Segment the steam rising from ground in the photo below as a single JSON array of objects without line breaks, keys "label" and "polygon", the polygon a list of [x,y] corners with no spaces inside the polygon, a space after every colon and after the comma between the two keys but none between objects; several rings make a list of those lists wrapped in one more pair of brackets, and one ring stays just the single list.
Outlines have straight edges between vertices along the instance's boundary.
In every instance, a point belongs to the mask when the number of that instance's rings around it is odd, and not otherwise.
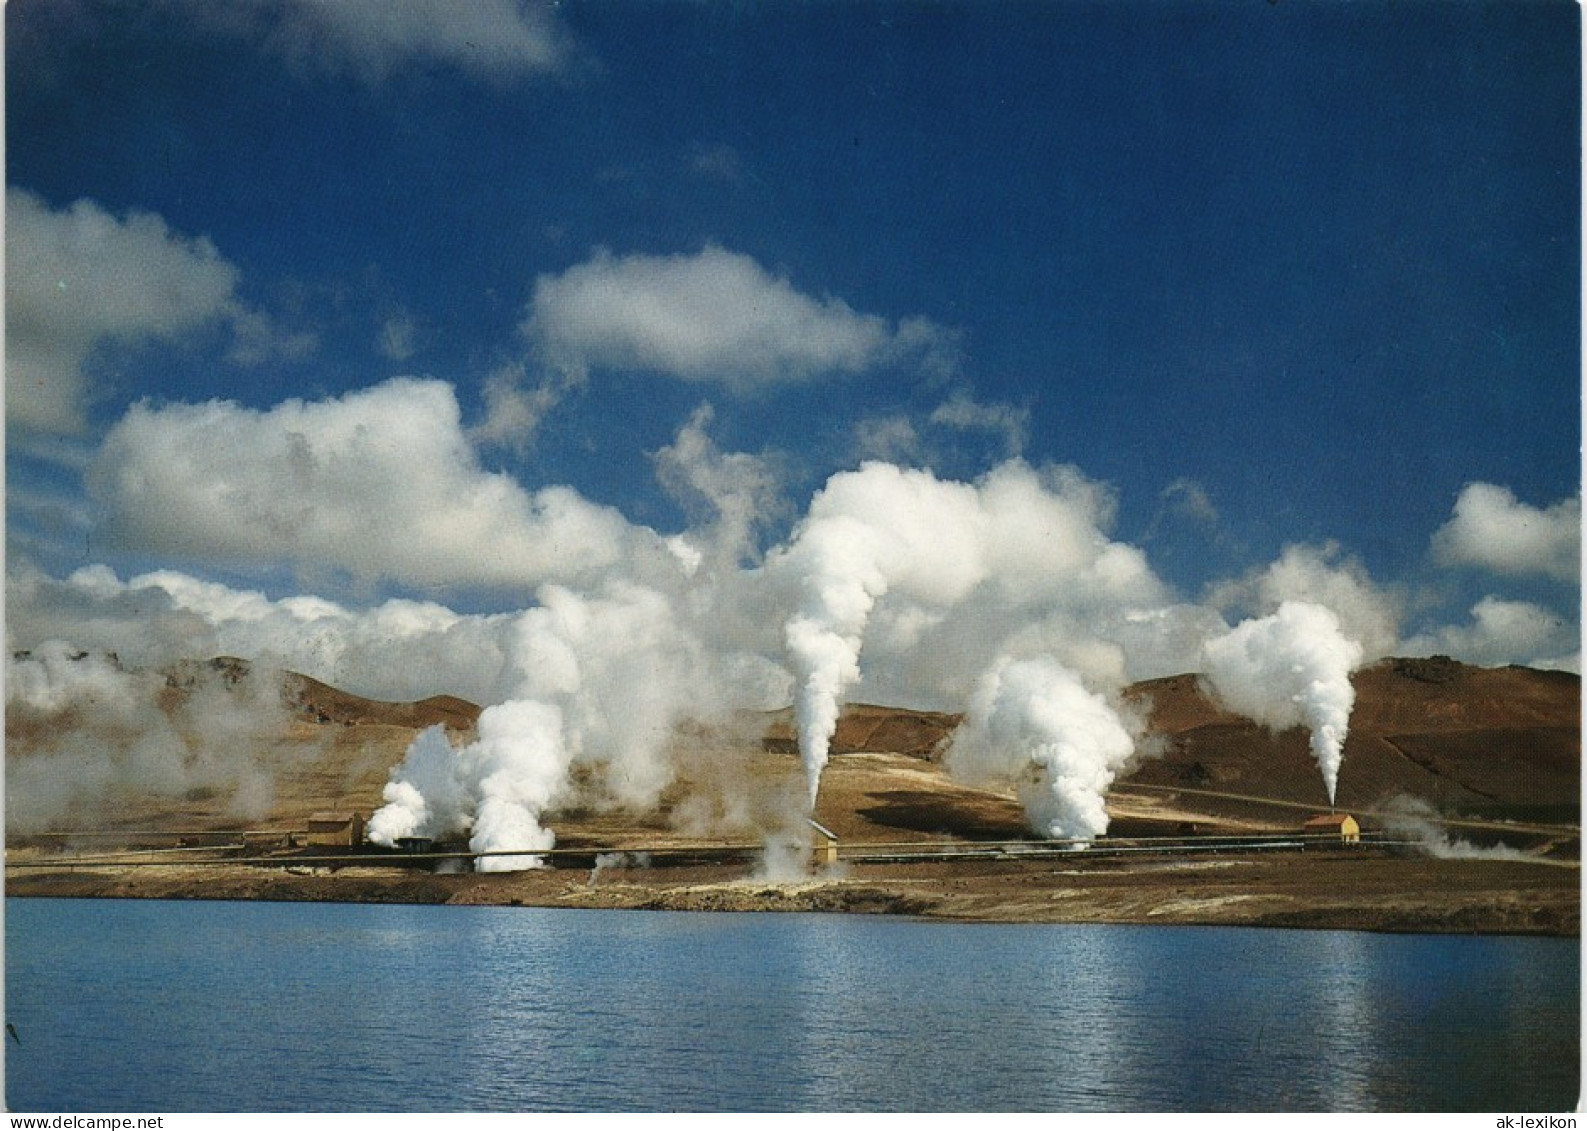
[{"label": "steam rising from ground", "polygon": [[[48,644],[9,664],[7,728],[26,738],[27,755],[11,759],[7,812],[36,827],[124,788],[223,790],[238,811],[263,812],[271,778],[238,735],[266,722],[263,698],[242,712],[208,700],[202,680],[174,707],[151,672],[175,659],[230,654],[261,658],[373,698],[410,699],[449,692],[487,705],[468,741],[435,729],[419,734],[391,775],[369,833],[376,842],[466,834],[491,867],[532,866],[555,842],[548,815],[568,806],[669,814],[677,827],[703,833],[728,829],[803,842],[842,705],[851,700],[969,713],[948,762],[965,779],[1015,781],[1033,828],[1047,835],[1091,838],[1106,830],[1105,791],[1139,749],[1112,703],[1130,681],[1200,669],[1226,705],[1270,727],[1306,726],[1331,801],[1354,697],[1349,672],[1398,640],[1401,604],[1377,590],[1361,565],[1332,551],[1290,547],[1268,571],[1210,590],[1206,603],[1183,602],[1155,575],[1141,550],[1113,539],[1114,498],[1077,470],[1010,459],[969,482],[875,461],[830,477],[786,539],[760,553],[769,518],[782,510],[775,460],[716,449],[709,408],[697,410],[655,458],[658,477],[691,517],[689,529],[665,537],[563,487],[531,492],[485,468],[471,444],[454,392],[440,382],[400,380],[332,401],[257,411],[226,404],[135,408],[113,430],[88,477],[130,547],[180,549],[198,558],[284,561],[313,575],[533,593],[522,611],[466,614],[434,601],[394,598],[360,611],[317,597],[270,598],[163,569],[124,581],[97,565],[56,581],[19,562],[8,575],[8,625],[21,642],[70,638],[76,648],[117,649],[129,668]],[[756,712],[794,704],[804,787],[786,795],[749,789]],[[176,504],[195,495],[248,502],[210,516]],[[585,364],[606,364],[621,342],[574,342]],[[1219,609],[1277,610],[1230,630]],[[418,494],[391,489],[426,466]],[[277,526],[292,536],[261,542]]]},{"label": "steam rising from ground", "polygon": [[538,867],[544,859],[531,853],[552,848],[555,836],[540,824],[540,816],[564,790],[569,762],[561,710],[552,705],[529,700],[517,700],[485,709],[479,718],[477,739],[455,752],[442,727],[431,727],[416,737],[382,793],[386,804],[372,816],[368,830],[370,841],[390,847],[404,837],[438,838],[470,831],[470,848],[483,854],[525,850],[522,854],[481,856],[476,866],[482,871],[502,871]]},{"label": "steam rising from ground", "polygon": [[1109,821],[1105,806],[1106,790],[1135,753],[1134,739],[1103,696],[1087,691],[1077,675],[1048,658],[1001,662],[982,679],[962,727],[955,733],[945,761],[952,775],[974,785],[1014,781],[1031,829],[1048,838],[1089,840],[1106,832]]},{"label": "steam rising from ground", "polygon": [[392,770],[391,777],[383,791],[384,806],[373,814],[366,829],[371,842],[389,847],[406,838],[435,839],[465,828],[470,805],[459,758],[442,726],[433,726],[424,730],[411,742],[401,763]]},{"label": "steam rising from ground", "polygon": [[753,874],[753,879],[772,884],[789,884],[796,883],[808,877],[812,850],[807,831],[795,828],[771,833],[766,837],[762,853]]},{"label": "steam rising from ground", "polygon": [[127,815],[139,796],[219,803],[228,814],[245,821],[269,812],[282,753],[276,741],[288,721],[276,673],[255,667],[245,672],[195,664],[169,673],[124,670],[113,656],[81,652],[59,641],[48,641],[36,649],[8,656],[6,668],[6,822],[11,832],[32,833],[71,824],[94,828],[111,809]]},{"label": "steam rising from ground", "polygon": [[1392,836],[1412,839],[1428,855],[1441,859],[1466,859],[1516,861],[1537,861],[1543,858],[1504,844],[1480,846],[1465,839],[1451,837],[1447,827],[1430,805],[1416,798],[1398,797],[1380,809],[1386,831]]},{"label": "steam rising from ground", "polygon": [[586,772],[577,792],[586,803],[644,811],[655,808],[674,771],[666,750],[686,708],[708,716],[712,709],[705,663],[696,642],[674,615],[674,608],[660,593],[639,586],[619,585],[592,599],[555,585],[542,590],[540,606],[519,616],[507,643],[513,683],[506,699],[481,713],[475,739],[455,754],[443,734],[431,730],[416,739],[385,789],[386,805],[371,817],[370,839],[388,845],[403,836],[440,836],[469,830],[471,850],[488,853],[526,849],[524,854],[481,858],[480,870],[506,870],[537,866],[556,838],[540,821],[546,810],[575,794],[571,773],[576,764]]},{"label": "steam rising from ground", "polygon": [[981,674],[1006,654],[1053,655],[1101,685],[1120,686],[1128,676],[1125,646],[1146,609],[1158,610],[1165,628],[1177,620],[1165,591],[1136,549],[1109,541],[1104,532],[1112,517],[1112,497],[1072,469],[1038,470],[1012,459],[972,484],[938,479],[932,473],[875,462],[833,477],[814,500],[789,545],[768,556],[767,571],[797,602],[784,624],[783,643],[797,682],[795,701],[800,750],[813,807],[841,705],[862,683],[862,650],[879,688],[892,676],[918,697],[924,688],[937,692],[940,705],[956,708],[968,698]]},{"label": "steam rising from ground", "polygon": [[[487,703],[474,737],[458,746],[439,728],[419,734],[392,773],[368,829],[374,842],[467,835],[484,868],[534,867],[555,841],[546,815],[567,805],[652,813],[685,768],[693,790],[667,802],[679,828],[758,832],[781,872],[802,868],[797,852],[778,849],[786,829],[802,844],[841,705],[860,692],[900,706],[972,711],[949,764],[961,777],[1018,782],[1032,827],[1046,835],[1090,838],[1106,830],[1105,792],[1136,747],[1106,698],[1130,680],[1189,669],[1206,637],[1227,631],[1222,620],[1206,608],[1176,604],[1136,549],[1108,539],[1112,497],[1072,468],[1035,469],[1016,458],[970,484],[877,462],[832,477],[786,543],[751,567],[753,519],[772,495],[763,465],[718,453],[703,431],[710,414],[696,413],[660,462],[703,513],[696,528],[671,540],[671,572],[645,557],[638,580],[617,573],[592,586],[542,584],[533,606],[516,614],[462,615],[433,603],[391,600],[361,615],[317,598],[268,599],[164,571],[123,583],[103,568],[81,571],[65,584],[32,578],[34,590],[99,611],[126,606],[152,640],[186,652],[218,648],[278,656],[278,662],[376,697],[412,698],[449,690]],[[746,788],[747,767],[730,756],[702,758],[700,735],[733,733],[792,698],[806,787],[798,799]],[[1273,621],[1290,632],[1282,648],[1308,656],[1307,634],[1330,630],[1328,621],[1285,608]]]},{"label": "steam rising from ground", "polygon": [[[1141,609],[1157,608],[1162,625],[1177,621],[1140,553],[1102,535],[1112,503],[1103,490],[1069,469],[1040,472],[1015,459],[971,485],[876,462],[831,478],[789,541],[756,569],[737,568],[738,551],[707,545],[678,556],[683,567],[672,591],[615,581],[594,597],[559,586],[542,587],[539,606],[520,615],[507,635],[502,686],[475,742],[455,753],[451,777],[432,773],[431,761],[444,756],[436,738],[417,743],[393,778],[371,834],[387,841],[442,820],[447,834],[469,830],[478,851],[543,850],[551,844],[541,816],[572,798],[641,811],[653,808],[678,771],[671,739],[682,721],[720,723],[734,706],[788,690],[765,666],[780,650],[790,669],[806,794],[797,814],[759,814],[755,823],[766,837],[813,809],[841,706],[863,683],[862,652],[869,655],[877,693],[893,701],[958,709],[988,668],[1008,656],[1052,656],[1065,665],[1050,687],[1025,691],[1022,679],[1049,669],[1013,669],[1009,695],[1049,693],[1083,712],[1078,722],[1045,718],[1032,706],[1027,727],[1053,731],[1040,739],[1012,726],[1023,746],[1010,757],[1051,771],[1027,799],[1035,826],[1092,835],[1106,826],[1100,796],[1133,747],[1128,734],[1100,701],[1083,692],[1085,680],[1116,689],[1127,677],[1122,640],[1141,630]],[[736,467],[707,494],[725,517],[764,486]],[[669,460],[693,453],[722,462],[700,442],[698,414]],[[713,528],[734,548],[742,545],[745,523],[736,517]],[[710,806],[680,804],[681,819],[698,819]],[[887,693],[889,676],[908,689],[899,699]],[[1006,727],[1011,705],[1002,703],[993,727]],[[962,762],[968,768],[992,758],[985,752]]]},{"label": "steam rising from ground", "polygon": [[1310,732],[1310,746],[1322,775],[1330,804],[1334,802],[1343,749],[1355,694],[1349,677],[1362,658],[1362,646],[1342,635],[1336,615],[1323,606],[1293,601],[1283,603],[1273,615],[1243,622],[1225,635],[1206,642],[1204,673],[1219,698],[1231,709],[1275,730],[1304,725]]},{"label": "steam rising from ground", "polygon": [[608,852],[597,854],[587,880],[587,886],[594,888],[601,873],[610,869],[638,868],[642,869],[650,867],[651,855],[645,852],[628,853],[624,852]]}]

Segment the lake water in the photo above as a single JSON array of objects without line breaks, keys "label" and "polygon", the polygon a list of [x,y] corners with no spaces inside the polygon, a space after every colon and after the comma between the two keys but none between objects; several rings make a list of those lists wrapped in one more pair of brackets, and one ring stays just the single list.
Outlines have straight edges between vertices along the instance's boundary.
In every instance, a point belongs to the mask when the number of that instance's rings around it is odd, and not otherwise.
[{"label": "lake water", "polygon": [[470,1110],[1381,1110],[1558,1111],[1574,1109],[1579,1094],[1579,944],[1574,940],[1168,927],[944,924],[865,916],[702,914],[420,906],[15,899],[6,900],[6,1090],[9,1109],[29,1112]]}]

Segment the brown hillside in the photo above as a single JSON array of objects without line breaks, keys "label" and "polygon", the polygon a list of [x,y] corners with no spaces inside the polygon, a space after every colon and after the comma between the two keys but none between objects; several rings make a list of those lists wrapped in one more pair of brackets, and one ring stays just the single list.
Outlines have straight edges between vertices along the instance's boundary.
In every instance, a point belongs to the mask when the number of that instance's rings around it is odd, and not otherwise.
[{"label": "brown hillside", "polygon": [[337,689],[312,678],[286,671],[283,675],[283,692],[289,703],[317,722],[350,726],[375,724],[420,729],[439,724],[456,731],[470,731],[477,721],[481,707],[466,700],[451,695],[438,695],[412,702],[394,702],[370,700]]},{"label": "brown hillside", "polygon": [[[290,671],[280,672],[280,688],[283,705],[309,722],[347,726],[382,725],[421,729],[441,723],[456,731],[468,731],[476,724],[481,707],[452,695],[436,695],[414,702],[393,702],[368,699],[339,689],[311,677]],[[180,698],[204,680],[217,677],[225,684],[234,686],[251,676],[256,666],[249,660],[223,655],[206,661],[183,661],[163,670],[169,694]]]},{"label": "brown hillside", "polygon": [[[1388,659],[1354,675],[1357,696],[1339,778],[1337,804],[1343,808],[1371,808],[1399,795],[1418,798],[1441,809],[1500,816],[1569,819],[1580,810],[1580,676],[1519,668],[1481,669],[1438,656],[1430,659]],[[1165,745],[1161,758],[1146,760],[1120,784],[1174,786],[1263,797],[1321,806],[1327,799],[1302,729],[1274,735],[1213,703],[1196,676],[1184,675],[1137,684],[1128,694],[1139,703],[1150,704],[1152,730]]]},{"label": "brown hillside", "polygon": [[[849,754],[870,752],[899,754],[923,760],[938,760],[946,743],[963,715],[885,707],[866,704],[850,704],[843,707],[831,745],[831,754]],[[790,753],[797,753],[797,737],[792,709],[785,709],[772,715],[766,728],[765,743],[767,749]]]}]

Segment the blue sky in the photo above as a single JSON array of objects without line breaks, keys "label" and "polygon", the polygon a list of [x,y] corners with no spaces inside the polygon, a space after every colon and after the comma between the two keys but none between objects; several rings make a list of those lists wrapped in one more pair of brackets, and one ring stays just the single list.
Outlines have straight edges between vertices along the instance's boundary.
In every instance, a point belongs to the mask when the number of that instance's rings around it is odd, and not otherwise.
[{"label": "blue sky", "polygon": [[[526,608],[547,581],[592,587],[640,540],[697,534],[729,493],[754,512],[730,556],[748,572],[789,542],[828,478],[873,458],[971,484],[1010,458],[1095,489],[1095,534],[1145,557],[1160,605],[1195,606],[1232,622],[1294,596],[1327,604],[1386,651],[1455,651],[1474,661],[1579,664],[1580,304],[1579,11],[1575,3],[611,3],[513,4],[12,0],[7,6],[8,604],[13,647],[56,633],[92,646],[133,578],[160,570],[278,603],[307,595],[358,611],[421,598],[469,616]],[[590,567],[557,565],[561,526],[487,533],[574,498]],[[400,450],[369,461],[335,459],[331,434],[388,424]],[[380,519],[409,493],[416,509],[408,535]],[[683,470],[685,438],[699,443],[716,479]],[[320,515],[347,532],[302,533]]]}]

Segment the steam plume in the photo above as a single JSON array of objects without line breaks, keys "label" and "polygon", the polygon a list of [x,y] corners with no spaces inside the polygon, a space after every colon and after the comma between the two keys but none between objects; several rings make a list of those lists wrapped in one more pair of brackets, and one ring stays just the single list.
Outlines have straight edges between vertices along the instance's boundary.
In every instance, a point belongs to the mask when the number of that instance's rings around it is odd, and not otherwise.
[{"label": "steam plume", "polygon": [[288,760],[313,753],[274,738],[285,730],[289,716],[281,697],[278,673],[260,666],[227,673],[211,665],[190,664],[180,671],[125,670],[114,656],[83,652],[57,640],[8,656],[6,667],[6,820],[13,832],[39,832],[64,824],[91,825],[110,812],[126,812],[128,803],[147,798],[220,798],[230,816],[252,820],[268,812],[274,797],[275,772]]},{"label": "steam plume", "polygon": [[564,786],[570,759],[564,739],[562,714],[555,706],[521,699],[488,708],[479,716],[478,739],[455,751],[441,726],[431,727],[415,738],[384,790],[385,805],[372,816],[367,833],[372,842],[388,846],[405,837],[438,838],[471,831],[469,849],[483,853],[526,851],[522,854],[482,857],[477,865],[479,871],[503,871],[539,867],[544,859],[532,853],[552,848],[555,835],[540,825],[541,814],[554,803]]},{"label": "steam plume", "polygon": [[[540,825],[540,816],[556,799],[563,786],[571,758],[564,740],[562,713],[556,707],[532,701],[516,701],[489,709],[480,716],[479,739],[469,750],[479,782],[479,800],[470,841],[471,851],[492,852],[520,849],[550,850],[556,840],[554,834]],[[510,871],[541,866],[544,858],[532,855],[482,856],[477,865],[479,871]]]},{"label": "steam plume", "polygon": [[784,623],[784,647],[797,684],[795,700],[800,749],[812,806],[842,701],[861,679],[861,651],[877,622],[887,630],[884,644],[893,672],[906,672],[916,695],[924,684],[960,703],[978,676],[1018,635],[1022,652],[1060,655],[1079,666],[1103,666],[1123,674],[1120,648],[1097,635],[1128,620],[1127,612],[1158,604],[1166,595],[1137,550],[1109,541],[1101,529],[1112,519],[1109,493],[1070,468],[1036,470],[1017,458],[1000,465],[972,484],[938,479],[932,473],[875,462],[832,477],[815,498],[789,545],[768,556],[767,571],[793,595],[794,611]]},{"label": "steam plume", "polygon": [[[432,729],[417,738],[385,789],[386,805],[371,818],[370,839],[387,844],[404,835],[444,836],[469,831],[472,851],[514,853],[479,859],[480,871],[537,867],[556,838],[542,823],[547,810],[573,796],[600,807],[652,811],[675,773],[668,746],[685,711],[708,718],[712,710],[711,680],[697,640],[679,623],[677,609],[662,593],[639,586],[614,583],[601,596],[585,596],[555,585],[541,589],[539,606],[519,615],[509,635],[509,691],[480,715],[476,738],[454,754],[444,735]],[[570,773],[576,765],[586,770],[576,791]]]},{"label": "steam plume", "polygon": [[465,828],[470,805],[462,778],[462,760],[447,739],[445,727],[433,726],[421,732],[410,744],[402,762],[392,769],[390,779],[383,791],[384,806],[372,815],[367,830],[369,841],[389,847],[404,838],[438,838]]},{"label": "steam plume", "polygon": [[1135,752],[1134,740],[1105,698],[1086,689],[1077,675],[1048,657],[1001,661],[982,679],[963,725],[955,735],[945,761],[952,774],[974,785],[991,781],[1014,781],[1031,828],[1045,837],[1089,840],[1106,832],[1108,821],[1104,800],[1107,789]]},{"label": "steam plume", "polygon": [[1379,808],[1387,832],[1394,836],[1412,838],[1422,851],[1435,858],[1516,861],[1537,861],[1543,858],[1503,843],[1481,846],[1463,838],[1452,837],[1433,807],[1419,798],[1395,797]]},{"label": "steam plume", "polygon": [[1208,641],[1204,648],[1204,671],[1218,697],[1230,708],[1273,730],[1305,725],[1310,730],[1310,744],[1332,806],[1355,694],[1349,676],[1362,659],[1362,647],[1342,634],[1336,616],[1326,607],[1302,602],[1284,602],[1273,615],[1245,621],[1227,634]]},{"label": "steam plume", "polygon": [[792,575],[802,599],[797,612],[785,623],[784,642],[798,682],[795,701],[800,753],[813,809],[844,695],[860,678],[859,660],[865,630],[876,601],[932,556],[942,562],[944,578],[958,568],[974,579],[980,575],[973,545],[955,546],[955,539],[970,531],[974,491],[965,484],[943,484],[928,473],[907,471],[874,462],[856,472],[834,476],[814,501],[790,548],[773,560],[773,568]]}]

